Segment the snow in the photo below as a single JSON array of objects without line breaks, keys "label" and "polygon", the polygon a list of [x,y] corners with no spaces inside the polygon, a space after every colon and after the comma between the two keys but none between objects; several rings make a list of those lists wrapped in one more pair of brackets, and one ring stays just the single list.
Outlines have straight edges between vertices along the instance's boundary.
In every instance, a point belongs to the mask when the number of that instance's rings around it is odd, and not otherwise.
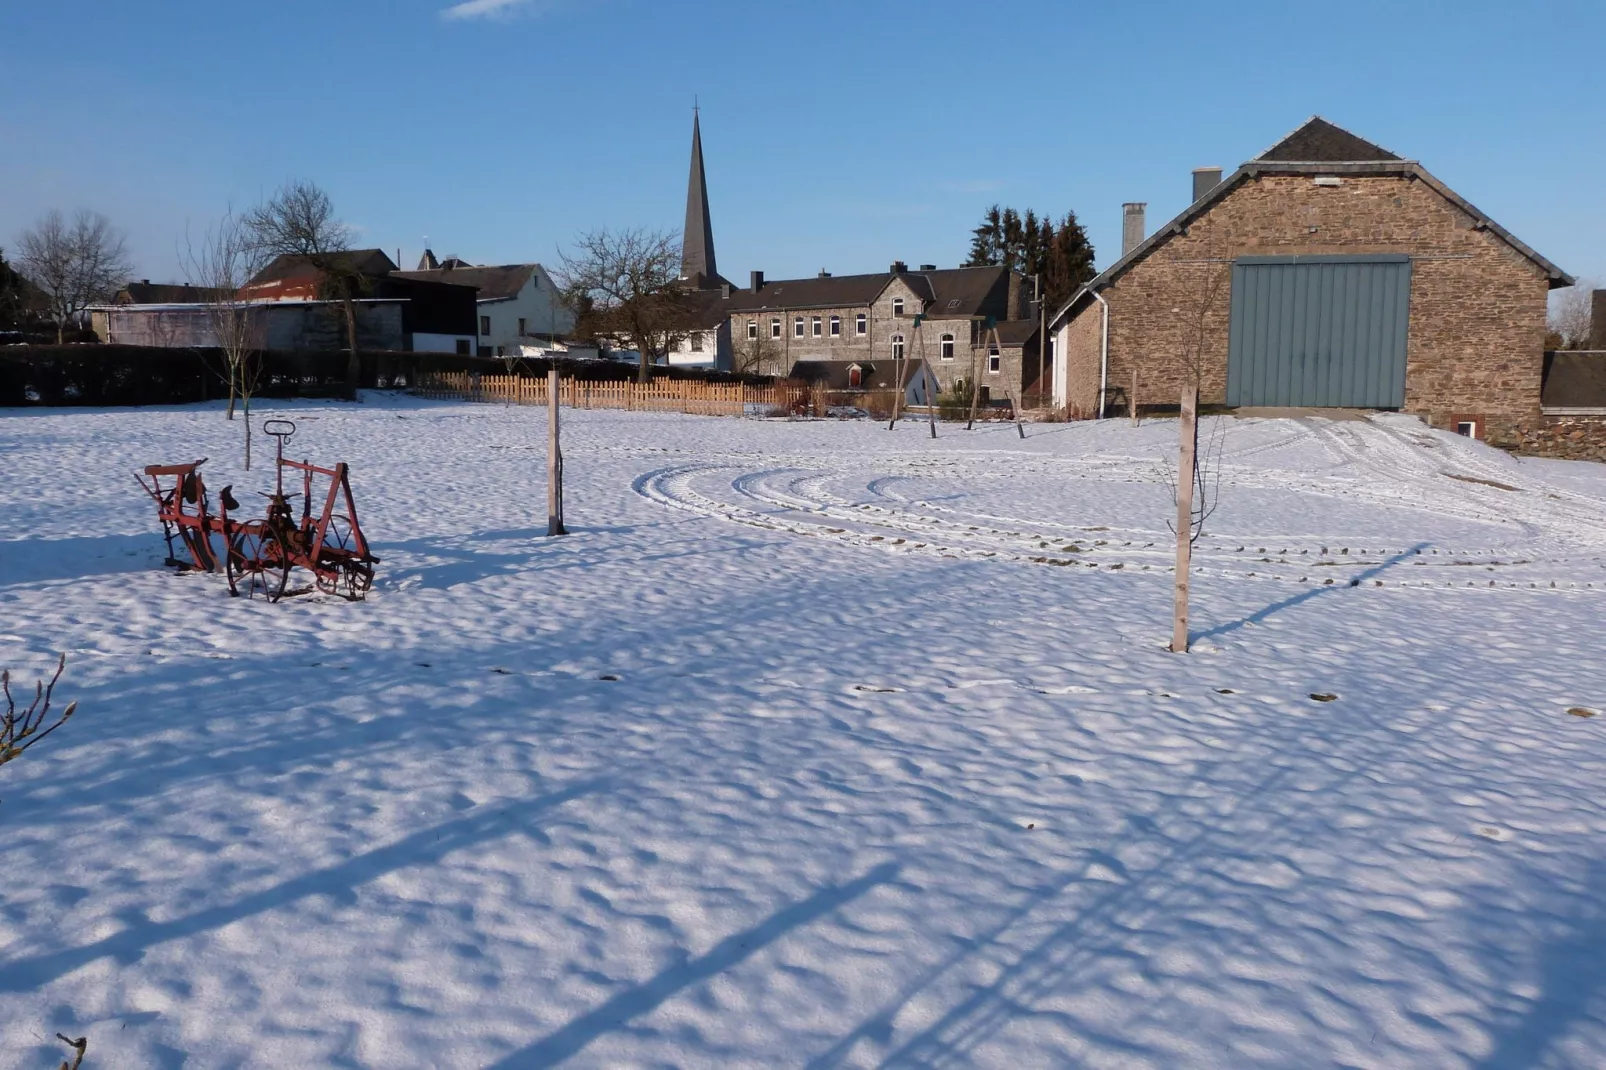
[{"label": "snow", "polygon": [[70,725],[0,775],[0,1067],[55,1065],[57,1031],[90,1037],[88,1067],[496,1067],[589,1066],[1588,1067],[1606,1065],[1605,719],[1566,712],[1606,706],[1600,602],[1606,583],[1606,467],[1514,458],[1401,417],[1206,421],[1204,439],[1221,449],[1221,503],[1196,551],[1194,654],[1169,654],[1172,420],[962,428],[743,419],[566,410],[567,539],[545,539],[544,411],[370,396],[360,405],[288,403],[296,458],[350,461],[361,520],[382,559],[369,601],[229,599],[221,577],[172,575],[133,469],[208,455],[207,484],[254,502],[270,471],[240,472],[238,430],[212,408],[0,412],[0,662],[30,680],[68,652],[61,694],[81,703]]}]

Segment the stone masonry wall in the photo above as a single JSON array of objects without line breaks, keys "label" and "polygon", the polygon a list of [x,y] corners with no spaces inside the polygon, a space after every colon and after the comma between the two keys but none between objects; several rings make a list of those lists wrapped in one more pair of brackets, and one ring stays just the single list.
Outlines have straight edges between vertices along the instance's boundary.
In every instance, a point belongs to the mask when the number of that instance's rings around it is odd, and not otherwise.
[{"label": "stone masonry wall", "polygon": [[1606,462],[1606,416],[1553,417],[1548,416],[1504,427],[1499,433],[1486,437],[1490,443],[1524,454],[1564,459]]},{"label": "stone masonry wall", "polygon": [[[1127,387],[1133,366],[1139,370],[1139,404],[1177,404],[1192,354],[1196,352],[1204,403],[1225,401],[1231,259],[1245,255],[1408,253],[1413,257],[1408,334],[1405,408],[1444,428],[1453,416],[1476,416],[1493,438],[1538,415],[1548,286],[1544,272],[1422,182],[1402,176],[1343,176],[1340,187],[1315,186],[1311,175],[1268,175],[1245,182],[1103,291],[1111,306],[1109,373],[1110,387]],[[1096,410],[1096,386],[1087,392],[1085,341],[1100,316],[1095,301],[1072,322],[1071,402]]]}]

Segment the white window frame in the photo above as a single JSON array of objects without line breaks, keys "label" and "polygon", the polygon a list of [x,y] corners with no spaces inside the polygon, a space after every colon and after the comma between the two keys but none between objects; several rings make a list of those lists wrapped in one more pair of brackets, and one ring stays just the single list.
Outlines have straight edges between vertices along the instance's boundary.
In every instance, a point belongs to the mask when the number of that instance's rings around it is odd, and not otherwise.
[{"label": "white window frame", "polygon": [[952,362],[955,358],[955,337],[951,334],[943,334],[940,339],[939,345],[940,359],[943,362]]},{"label": "white window frame", "polygon": [[856,336],[863,336],[867,334],[867,315],[862,313],[856,315]]},{"label": "white window frame", "polygon": [[834,315],[829,318],[829,333],[831,337],[839,337],[841,333],[841,323],[840,316]]},{"label": "white window frame", "polygon": [[796,316],[794,322],[794,338],[805,338],[805,321],[803,316]]},{"label": "white window frame", "polygon": [[782,321],[780,317],[772,317],[770,322],[771,324],[771,333],[770,335],[772,339],[778,339],[782,337]]},{"label": "white window frame", "polygon": [[812,337],[817,338],[822,337],[822,318],[818,316],[811,317],[811,333]]},{"label": "white window frame", "polygon": [[697,331],[691,333],[690,342],[690,348],[691,352],[703,352],[704,348],[704,332]]},{"label": "white window frame", "polygon": [[1474,439],[1478,438],[1478,422],[1475,420],[1457,420],[1454,429],[1458,435]]},{"label": "white window frame", "polygon": [[896,361],[902,359],[904,355],[905,341],[905,336],[901,333],[894,333],[889,338],[889,342],[891,347],[892,359]]},{"label": "white window frame", "polygon": [[990,346],[988,356],[988,370],[989,374],[999,374],[1001,371],[1001,353],[998,347],[994,346]]},{"label": "white window frame", "polygon": [[897,297],[892,300],[892,313],[894,317],[902,317],[904,314],[904,307],[905,303],[903,297]]},{"label": "white window frame", "polygon": [[747,326],[747,338],[756,340],[759,336],[759,326],[757,320],[749,320]]}]

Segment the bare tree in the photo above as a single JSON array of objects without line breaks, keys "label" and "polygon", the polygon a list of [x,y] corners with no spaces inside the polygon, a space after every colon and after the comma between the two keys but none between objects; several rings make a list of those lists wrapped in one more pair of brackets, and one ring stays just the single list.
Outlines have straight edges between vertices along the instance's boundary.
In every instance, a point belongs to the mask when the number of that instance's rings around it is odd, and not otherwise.
[{"label": "bare tree", "polygon": [[87,305],[110,299],[131,272],[123,236],[102,214],[80,209],[69,222],[59,211],[51,210],[19,238],[17,263],[21,273],[43,294],[49,315],[57,327],[58,344],[63,342],[67,325],[80,317]]},{"label": "bare tree", "polygon": [[760,335],[745,338],[740,344],[733,346],[735,371],[742,374],[780,376],[786,371],[781,366],[784,357],[783,348],[772,339]]},{"label": "bare tree", "polygon": [[251,434],[250,403],[260,370],[260,363],[253,359],[264,343],[260,307],[242,295],[242,290],[265,264],[267,256],[242,218],[231,210],[205,232],[198,246],[188,241],[181,257],[188,282],[202,290],[208,322],[222,355],[229,396],[227,418],[233,421],[237,397],[243,410],[245,443],[245,469],[251,469]]},{"label": "bare tree", "polygon": [[697,298],[679,280],[681,248],[678,238],[671,233],[636,228],[616,231],[603,228],[579,236],[571,253],[560,253],[560,278],[568,304],[584,313],[598,331],[624,340],[639,352],[638,382],[650,382],[652,364],[685,341],[696,328]]},{"label": "bare tree", "polygon": [[1551,330],[1560,336],[1561,347],[1565,349],[1582,349],[1590,346],[1592,326],[1592,294],[1599,284],[1597,280],[1581,279],[1572,286],[1557,292],[1549,308],[1549,323]]},{"label": "bare tree", "polygon": [[340,302],[345,323],[348,348],[347,383],[354,394],[360,370],[355,302],[365,282],[348,255],[353,231],[337,218],[329,195],[314,183],[298,179],[282,186],[271,200],[248,211],[241,219],[253,250],[267,260],[281,255],[298,258],[320,273],[320,297]]}]

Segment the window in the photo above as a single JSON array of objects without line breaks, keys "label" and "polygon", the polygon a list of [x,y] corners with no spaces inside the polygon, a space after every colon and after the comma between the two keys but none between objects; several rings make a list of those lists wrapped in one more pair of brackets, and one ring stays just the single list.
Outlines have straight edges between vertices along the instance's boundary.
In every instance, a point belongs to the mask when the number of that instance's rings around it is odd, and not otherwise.
[{"label": "window", "polygon": [[940,359],[945,362],[952,362],[955,358],[955,340],[953,334],[942,334],[940,341]]},{"label": "window", "polygon": [[899,297],[892,300],[892,312],[895,317],[902,317],[904,314],[904,302],[903,298]]},{"label": "window", "polygon": [[782,326],[781,319],[777,317],[771,319],[771,337],[777,339],[781,337],[782,333]]},{"label": "window", "polygon": [[814,316],[811,322],[811,330],[812,336],[817,338],[822,336],[822,319],[818,316]]},{"label": "window", "polygon": [[801,338],[805,337],[804,332],[805,322],[803,317],[799,316],[795,318],[794,327],[794,337]]},{"label": "window", "polygon": [[526,319],[521,317],[517,320],[518,326],[518,336],[525,336],[527,332],[526,327],[527,322]]},{"label": "window", "polygon": [[466,339],[458,339],[455,344],[456,352],[457,355],[470,355],[470,342]]},{"label": "window", "polygon": [[893,360],[901,360],[904,356],[904,346],[905,342],[903,334],[895,334],[890,337]]},{"label": "window", "polygon": [[992,345],[989,349],[988,370],[990,374],[996,374],[1000,372],[1001,368],[1001,356],[998,347]]},{"label": "window", "polygon": [[479,333],[483,336],[487,336],[491,333],[490,316],[480,316],[480,329]]},{"label": "window", "polygon": [[749,320],[747,326],[747,337],[750,339],[758,339],[758,322],[755,320]]},{"label": "window", "polygon": [[829,318],[829,334],[833,337],[838,337],[841,333],[841,324],[840,317],[834,315]]},{"label": "window", "polygon": [[1477,425],[1476,421],[1468,420],[1463,421],[1457,421],[1455,425],[1455,430],[1458,435],[1473,438],[1477,438]]},{"label": "window", "polygon": [[691,352],[702,352],[704,348],[704,336],[703,332],[694,332],[691,336]]},{"label": "window", "polygon": [[856,316],[856,334],[863,337],[867,332],[867,319],[866,315],[861,313]]}]

